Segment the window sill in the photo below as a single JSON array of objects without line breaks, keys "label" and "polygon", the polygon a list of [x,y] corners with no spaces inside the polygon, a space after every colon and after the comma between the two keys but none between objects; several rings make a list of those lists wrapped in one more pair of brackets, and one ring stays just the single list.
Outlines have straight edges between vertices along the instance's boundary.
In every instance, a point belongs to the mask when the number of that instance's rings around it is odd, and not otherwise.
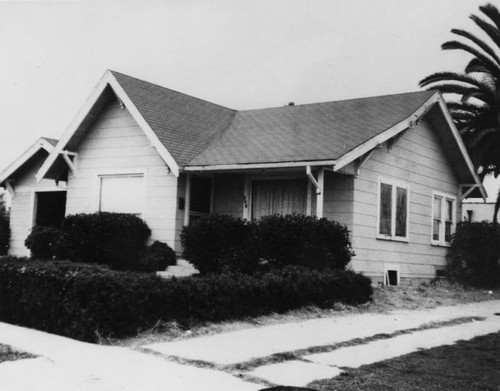
[{"label": "window sill", "polygon": [[451,247],[451,243],[447,243],[439,242],[432,241],[431,244],[432,246],[441,247]]},{"label": "window sill", "polygon": [[376,239],[390,241],[401,242],[405,243],[409,243],[409,238],[392,237],[390,236],[377,235],[376,238]]}]

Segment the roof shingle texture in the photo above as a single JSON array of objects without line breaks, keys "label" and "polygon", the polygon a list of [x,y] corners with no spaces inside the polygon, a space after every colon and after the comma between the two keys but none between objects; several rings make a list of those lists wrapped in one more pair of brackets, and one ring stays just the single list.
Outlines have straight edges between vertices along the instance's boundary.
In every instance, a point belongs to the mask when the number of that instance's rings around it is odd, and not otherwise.
[{"label": "roof shingle texture", "polygon": [[243,111],[236,111],[113,71],[114,76],[158,138],[180,166],[196,166],[329,160],[335,160],[360,145],[409,117],[436,92],[426,91],[349,100]]},{"label": "roof shingle texture", "polygon": [[189,162],[188,166],[285,162],[325,160],[336,160],[346,153],[409,117],[436,92],[424,91],[403,94],[321,103],[237,112],[229,128],[216,140],[197,156]]},{"label": "roof shingle texture", "polygon": [[236,111],[150,83],[113,71],[112,73],[148,124],[162,143],[167,149],[177,163],[182,166],[202,151],[212,142],[219,137],[230,125]]}]

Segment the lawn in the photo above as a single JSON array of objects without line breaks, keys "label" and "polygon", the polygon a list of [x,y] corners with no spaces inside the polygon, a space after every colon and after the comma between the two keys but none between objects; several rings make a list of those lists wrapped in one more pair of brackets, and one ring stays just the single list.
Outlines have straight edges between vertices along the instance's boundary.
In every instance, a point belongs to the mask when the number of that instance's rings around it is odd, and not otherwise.
[{"label": "lawn", "polygon": [[15,350],[10,347],[10,346],[2,344],[0,344],[0,363],[7,361],[13,361],[21,359],[34,357],[33,355]]},{"label": "lawn", "polygon": [[309,319],[330,317],[352,313],[385,313],[396,310],[415,310],[429,308],[500,299],[500,289],[489,291],[483,289],[467,288],[443,280],[432,284],[428,283],[417,283],[394,287],[380,287],[374,288],[373,301],[356,307],[340,304],[336,304],[333,309],[320,309],[316,307],[307,307],[295,310],[282,314],[275,314],[239,320],[214,323],[201,324],[189,330],[183,328],[175,322],[164,323],[160,322],[153,328],[141,333],[135,337],[118,340],[103,340],[102,343],[133,347],[147,344],[221,333],[268,325],[294,322]]},{"label": "lawn", "polygon": [[396,358],[350,370],[333,379],[317,381],[308,386],[320,390],[331,391],[368,390],[372,391],[385,390],[411,391],[442,390],[500,390],[500,332],[475,338],[469,341],[462,341],[450,346],[443,346],[410,354]]}]

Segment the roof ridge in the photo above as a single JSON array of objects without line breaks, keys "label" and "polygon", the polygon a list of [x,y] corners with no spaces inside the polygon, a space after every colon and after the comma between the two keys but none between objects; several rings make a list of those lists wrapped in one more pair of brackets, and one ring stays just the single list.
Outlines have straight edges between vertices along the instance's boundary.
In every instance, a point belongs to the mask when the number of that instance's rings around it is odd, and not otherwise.
[{"label": "roof ridge", "polygon": [[247,112],[267,110],[282,109],[308,106],[337,103],[346,102],[359,101],[371,99],[375,99],[387,97],[407,95],[418,94],[427,95],[430,97],[436,93],[436,90],[425,90],[421,91],[414,91],[401,93],[370,96],[365,97],[344,99],[327,101],[309,103],[289,105],[269,107],[266,107],[254,109],[236,110],[238,112],[246,113]]},{"label": "roof ridge", "polygon": [[195,96],[185,93],[154,83],[125,74],[114,70],[108,69],[108,71],[114,75],[118,75],[122,76],[144,83],[151,85],[155,87],[163,89],[180,95],[187,96],[192,99],[193,99],[216,106],[220,107],[224,109],[236,112],[239,111],[204,99],[199,98]]}]

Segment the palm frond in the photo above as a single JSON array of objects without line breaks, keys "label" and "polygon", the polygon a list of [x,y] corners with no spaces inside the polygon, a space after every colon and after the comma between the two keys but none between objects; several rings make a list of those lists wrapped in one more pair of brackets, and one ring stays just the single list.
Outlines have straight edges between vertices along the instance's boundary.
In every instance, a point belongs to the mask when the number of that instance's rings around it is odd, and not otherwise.
[{"label": "palm frond", "polygon": [[487,43],[480,39],[476,36],[466,31],[459,29],[452,29],[451,31],[453,34],[461,36],[471,41],[475,44],[494,60],[499,67],[500,65],[500,58],[495,50],[488,45]]},{"label": "palm frond", "polygon": [[486,105],[494,105],[495,101],[491,93],[485,93],[477,88],[473,88],[462,85],[450,82],[448,83],[434,84],[426,86],[428,90],[438,90],[445,94],[455,94],[462,95],[462,100],[467,101],[469,96],[474,93],[474,98],[480,100]]},{"label": "palm frond", "polygon": [[481,80],[473,76],[464,73],[448,72],[437,72],[421,80],[418,84],[422,87],[429,85],[433,83],[445,81],[450,82],[458,82],[468,84],[471,86],[477,87],[479,89],[485,89],[490,90],[491,86],[485,83]]},{"label": "palm frond", "polygon": [[498,47],[500,47],[500,32],[497,26],[492,25],[484,20],[475,15],[471,15],[470,18],[471,19],[475,22],[475,24],[485,32],[495,44]]},{"label": "palm frond", "polygon": [[479,10],[485,15],[494,23],[498,30],[500,30],[500,12],[497,7],[490,3],[487,4],[479,7]]},{"label": "palm frond", "polygon": [[488,67],[496,74],[500,74],[500,66],[497,64],[485,54],[475,48],[461,42],[457,41],[448,41],[443,44],[442,47],[443,50],[462,50],[467,52],[478,58],[482,61],[484,65]]}]

